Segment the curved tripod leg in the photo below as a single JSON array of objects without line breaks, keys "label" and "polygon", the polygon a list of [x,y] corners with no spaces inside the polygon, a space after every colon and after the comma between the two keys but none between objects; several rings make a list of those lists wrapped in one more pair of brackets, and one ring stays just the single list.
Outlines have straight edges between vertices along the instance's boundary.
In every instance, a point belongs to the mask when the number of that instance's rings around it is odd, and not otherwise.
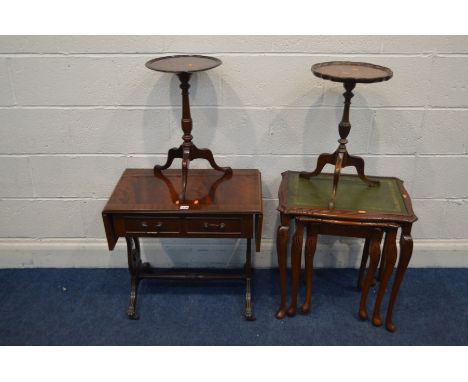
[{"label": "curved tripod leg", "polygon": [[301,256],[303,240],[304,223],[296,219],[296,229],[293,238],[291,253],[291,266],[292,270],[291,285],[292,283],[291,292],[291,302],[290,306],[287,311],[287,315],[292,317],[296,314],[297,302],[297,297],[299,285],[300,272],[301,264]]},{"label": "curved tripod leg", "polygon": [[181,203],[185,203],[186,197],[186,193],[189,163],[190,159],[190,149],[188,148],[184,148],[183,152],[182,165],[182,186],[181,193],[179,196]]},{"label": "curved tripod leg", "polygon": [[412,238],[410,234],[410,228],[403,230],[400,240],[400,258],[398,262],[398,265],[394,283],[392,289],[387,311],[386,318],[386,329],[392,332],[396,331],[396,328],[392,321],[393,311],[394,306],[399,289],[404,275],[406,271],[412,255],[413,246],[413,242]]},{"label": "curved tripod leg", "polygon": [[333,186],[331,199],[329,203],[329,209],[333,209],[335,206],[336,197],[339,179],[343,163],[344,153],[340,152],[339,152],[336,158],[335,168],[333,178]]},{"label": "curved tripod leg", "polygon": [[378,265],[380,254],[380,240],[378,234],[373,234],[370,240],[370,248],[369,252],[370,258],[370,262],[369,267],[362,291],[359,310],[359,317],[363,320],[367,320],[368,316],[366,305],[367,296],[371,285],[374,278],[375,272]]},{"label": "curved tripod leg", "polygon": [[281,224],[278,228],[277,233],[277,251],[278,267],[280,276],[281,294],[281,299],[280,306],[275,315],[276,319],[283,319],[286,314],[286,304],[287,274],[287,248],[289,229],[288,223],[283,221],[284,214],[281,218]]},{"label": "curved tripod leg", "polygon": [[389,232],[388,231],[385,237],[384,247],[382,257],[382,263],[384,258],[383,271],[381,265],[381,281],[375,303],[372,322],[376,326],[382,326],[382,321],[380,313],[380,309],[382,301],[388,285],[389,280],[393,271],[396,260],[397,255],[396,240],[396,236],[397,232],[396,229]]},{"label": "curved tripod leg", "polygon": [[317,158],[317,163],[316,168],[314,171],[310,172],[301,172],[299,177],[308,178],[319,175],[323,169],[326,164],[335,164],[336,158],[336,153],[329,154],[327,153],[322,153],[324,154],[320,154],[318,160]]},{"label": "curved tripod leg", "polygon": [[304,304],[301,307],[301,312],[305,314],[310,311],[311,303],[312,292],[313,282],[313,261],[316,249],[318,232],[317,226],[314,224],[309,224],[307,228],[307,236],[305,250],[305,255],[306,281],[306,295]]},{"label": "curved tripod leg", "polygon": [[200,149],[193,145],[191,149],[190,158],[190,160],[199,159],[204,159],[208,161],[213,169],[223,172],[228,173],[232,173],[232,169],[229,167],[222,167],[218,165],[217,164],[214,159],[213,154],[210,149]]},{"label": "curved tripod leg", "polygon": [[364,172],[364,168],[365,166],[363,158],[356,156],[354,156],[347,154],[346,163],[345,167],[350,166],[355,167],[357,171],[357,173],[360,179],[369,186],[372,187],[378,186],[381,183],[378,181],[372,180],[366,177],[365,173]]},{"label": "curved tripod leg", "polygon": [[183,147],[181,146],[177,148],[171,148],[168,152],[168,157],[166,163],[163,165],[155,165],[154,168],[154,172],[158,172],[166,169],[170,167],[174,159],[183,157]]}]

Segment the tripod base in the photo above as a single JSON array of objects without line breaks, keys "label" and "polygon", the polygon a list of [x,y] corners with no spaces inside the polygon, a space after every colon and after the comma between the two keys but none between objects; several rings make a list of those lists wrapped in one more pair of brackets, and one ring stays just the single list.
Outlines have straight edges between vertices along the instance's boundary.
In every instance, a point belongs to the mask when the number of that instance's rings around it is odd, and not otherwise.
[{"label": "tripod base", "polygon": [[213,169],[223,172],[226,174],[232,174],[232,169],[229,167],[222,167],[218,166],[214,159],[212,152],[208,149],[200,149],[190,142],[190,145],[183,144],[177,148],[171,148],[168,152],[168,157],[166,163],[163,165],[154,165],[154,171],[155,175],[160,174],[161,171],[169,168],[174,160],[175,159],[182,159],[182,190],[179,198],[182,203],[185,201],[189,163],[193,160],[198,159],[204,159],[208,161]]},{"label": "tripod base", "polygon": [[332,154],[323,153],[318,157],[316,169],[312,172],[301,172],[300,176],[304,178],[309,178],[320,174],[326,164],[331,164],[335,165],[335,172],[334,170],[332,197],[329,203],[329,208],[332,209],[335,207],[336,195],[341,169],[347,167],[355,167],[357,171],[359,178],[370,187],[378,186],[380,182],[369,179],[364,173],[364,160],[360,157],[351,155],[345,150],[340,150],[340,148]]}]

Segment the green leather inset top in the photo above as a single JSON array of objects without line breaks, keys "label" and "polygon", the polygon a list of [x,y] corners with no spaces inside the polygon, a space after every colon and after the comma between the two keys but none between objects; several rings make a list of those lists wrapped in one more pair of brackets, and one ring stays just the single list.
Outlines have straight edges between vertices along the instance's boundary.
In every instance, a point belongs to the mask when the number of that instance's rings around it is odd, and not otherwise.
[{"label": "green leather inset top", "polygon": [[[380,186],[374,187],[369,187],[361,180],[356,176],[341,176],[339,180],[335,205],[335,209],[340,210],[364,210],[368,212],[383,212],[399,214],[403,215],[408,214],[398,184],[398,180],[394,178],[386,178],[372,177],[372,180],[380,180]],[[288,172],[288,190],[287,203],[289,207],[314,208],[327,208],[332,194],[333,182],[333,175],[329,174],[322,174],[308,179],[299,177],[299,173],[293,172]]]}]

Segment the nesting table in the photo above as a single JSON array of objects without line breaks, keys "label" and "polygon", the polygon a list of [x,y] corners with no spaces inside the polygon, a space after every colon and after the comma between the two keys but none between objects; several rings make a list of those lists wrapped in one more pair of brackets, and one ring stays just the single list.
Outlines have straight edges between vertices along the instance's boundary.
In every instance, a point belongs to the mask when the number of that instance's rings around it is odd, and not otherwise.
[{"label": "nesting table", "polygon": [[[280,224],[277,234],[277,250],[281,287],[281,302],[275,317],[282,319],[287,314],[292,317],[296,312],[304,231],[308,230],[305,247],[306,293],[305,301],[301,308],[302,313],[308,313],[311,306],[313,267],[313,259],[319,234],[366,238],[358,280],[358,285],[362,290],[359,308],[359,317],[366,320],[368,316],[366,305],[367,297],[380,261],[380,270],[379,274],[380,284],[375,303],[372,321],[374,325],[379,326],[383,323],[380,313],[380,307],[397,258],[397,231],[401,227],[400,251],[397,269],[389,301],[385,323],[388,331],[396,331],[392,319],[394,306],[398,292],[412,254],[413,242],[411,235],[412,225],[417,219],[413,211],[410,198],[400,179],[387,177],[372,177],[372,180],[380,182],[378,187],[369,187],[356,175],[341,175],[340,187],[337,191],[334,208],[329,208],[329,197],[334,186],[332,174],[322,174],[309,178],[302,177],[299,172],[287,171],[282,174],[282,180],[279,191],[279,200]],[[287,251],[289,228],[293,219],[297,225],[292,239],[291,262],[292,272],[291,305],[286,309],[286,287]],[[385,233],[385,239],[381,257],[380,251],[380,242]],[[369,269],[365,272],[367,262],[370,257]]]},{"label": "nesting table", "polygon": [[[122,175],[102,213],[109,249],[113,250],[119,237],[125,237],[127,245],[128,265],[131,278],[130,300],[127,312],[130,319],[138,319],[136,308],[138,286],[141,279],[185,279],[206,280],[233,279],[243,280],[246,286],[245,303],[245,319],[255,320],[252,308],[252,290],[251,241],[255,236],[256,250],[260,250],[262,223],[262,215],[261,175],[259,171],[254,169],[237,170],[224,174],[214,170],[193,169],[188,173],[185,200],[179,198],[183,185],[181,181],[182,175],[181,170],[164,170],[155,174],[152,169],[127,169]],[[245,238],[247,243],[244,269],[235,273],[230,270],[207,272],[179,270],[156,270],[141,259],[139,237],[198,238],[229,238],[236,239]]]}]

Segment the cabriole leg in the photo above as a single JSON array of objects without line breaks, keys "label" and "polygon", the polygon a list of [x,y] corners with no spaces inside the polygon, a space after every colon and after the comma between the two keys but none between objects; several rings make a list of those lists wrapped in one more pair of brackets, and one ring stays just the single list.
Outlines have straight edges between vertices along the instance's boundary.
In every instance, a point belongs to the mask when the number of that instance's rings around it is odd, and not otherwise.
[{"label": "cabriole leg", "polygon": [[367,263],[369,255],[369,249],[370,239],[366,237],[365,244],[363,250],[361,261],[358,278],[357,285],[358,290],[361,290],[363,287],[363,281]]},{"label": "cabriole leg", "polygon": [[313,282],[313,261],[316,249],[318,232],[318,227],[314,224],[307,224],[307,236],[305,250],[305,258],[306,280],[306,294],[305,301],[301,308],[302,313],[307,313],[310,311],[311,303],[312,292]]},{"label": "cabriole leg", "polygon": [[404,275],[406,271],[412,255],[413,247],[413,241],[411,235],[411,226],[407,226],[409,227],[404,227],[400,239],[400,256],[393,286],[390,298],[386,316],[386,329],[392,332],[396,331],[396,328],[392,321],[393,312],[394,306]]},{"label": "cabriole leg", "polygon": [[278,319],[284,318],[286,314],[286,304],[287,282],[287,247],[289,231],[289,226],[283,224],[290,224],[287,222],[283,221],[283,216],[281,216],[281,224],[278,228],[277,235],[277,251],[278,267],[280,276],[281,294],[281,299],[280,306],[276,313],[275,317]]},{"label": "cabriole leg", "polygon": [[373,233],[370,239],[369,250],[370,262],[365,281],[363,286],[360,303],[359,312],[359,317],[364,320],[368,319],[368,315],[366,306],[366,302],[369,290],[374,279],[375,272],[378,265],[380,254],[380,233]]},{"label": "cabriole leg", "polygon": [[291,282],[292,286],[291,291],[291,302],[290,306],[287,311],[288,316],[293,316],[296,314],[299,283],[301,263],[301,254],[302,250],[303,238],[304,223],[296,219],[296,227],[295,232],[293,237],[293,241],[291,255],[291,263],[292,273]]},{"label": "cabriole leg", "polygon": [[389,280],[393,271],[397,256],[396,239],[397,229],[393,229],[385,234],[385,239],[382,257],[382,262],[380,274],[381,274],[380,281],[381,281],[375,303],[372,322],[376,326],[381,326],[383,322],[382,321],[380,313],[381,304],[388,285]]}]

